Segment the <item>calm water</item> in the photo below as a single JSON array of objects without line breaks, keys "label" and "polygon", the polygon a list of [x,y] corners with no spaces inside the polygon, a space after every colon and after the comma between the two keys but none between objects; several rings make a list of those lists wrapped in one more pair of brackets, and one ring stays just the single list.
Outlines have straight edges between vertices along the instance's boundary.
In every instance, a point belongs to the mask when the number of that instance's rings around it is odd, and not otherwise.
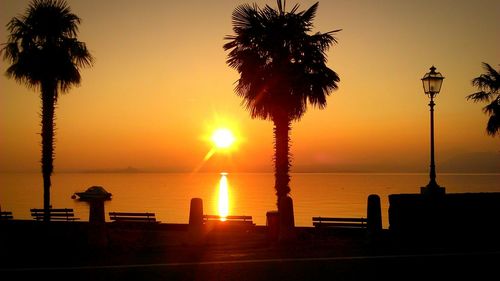
[{"label": "calm water", "polygon": [[[190,199],[196,197],[203,198],[204,214],[218,214],[218,204],[220,173],[192,174],[144,173],[132,174],[114,173],[104,174],[61,173],[53,175],[52,204],[54,208],[74,208],[77,217],[88,221],[88,207],[86,203],[71,199],[73,192],[82,191],[93,185],[100,185],[113,194],[113,199],[105,204],[106,211],[146,212],[154,212],[159,220],[166,223],[188,223]],[[366,217],[366,203],[368,195],[377,193],[381,197],[384,227],[388,228],[387,217],[388,204],[387,195],[397,193],[418,193],[421,186],[428,183],[428,174],[371,174],[299,173],[292,175],[291,186],[294,203],[296,226],[311,226],[311,216],[341,216]],[[227,174],[230,215],[252,215],[257,225],[265,225],[267,211],[276,209],[273,185],[275,177],[270,173]],[[16,219],[31,219],[29,209],[42,206],[42,182],[40,173],[21,174],[0,174],[0,204],[2,209],[12,211]],[[438,183],[446,188],[446,192],[500,192],[500,174],[439,174]]]}]

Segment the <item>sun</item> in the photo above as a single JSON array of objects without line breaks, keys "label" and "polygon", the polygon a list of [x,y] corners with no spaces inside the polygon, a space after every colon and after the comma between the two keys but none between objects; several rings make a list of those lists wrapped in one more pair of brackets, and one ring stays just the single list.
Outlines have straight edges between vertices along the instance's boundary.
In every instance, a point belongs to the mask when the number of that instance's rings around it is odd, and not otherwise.
[{"label": "sun", "polygon": [[233,134],[229,129],[225,128],[219,128],[213,132],[211,139],[214,144],[217,148],[227,148],[231,146],[235,141],[235,138]]}]

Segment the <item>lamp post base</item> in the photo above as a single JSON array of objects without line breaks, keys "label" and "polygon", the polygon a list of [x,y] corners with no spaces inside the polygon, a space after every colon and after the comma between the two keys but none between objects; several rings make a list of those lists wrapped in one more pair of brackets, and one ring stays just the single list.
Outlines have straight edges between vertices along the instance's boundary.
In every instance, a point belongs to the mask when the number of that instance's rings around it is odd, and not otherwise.
[{"label": "lamp post base", "polygon": [[427,185],[429,186],[421,187],[421,191],[420,193],[424,195],[444,195],[445,193],[445,188],[437,185]]}]

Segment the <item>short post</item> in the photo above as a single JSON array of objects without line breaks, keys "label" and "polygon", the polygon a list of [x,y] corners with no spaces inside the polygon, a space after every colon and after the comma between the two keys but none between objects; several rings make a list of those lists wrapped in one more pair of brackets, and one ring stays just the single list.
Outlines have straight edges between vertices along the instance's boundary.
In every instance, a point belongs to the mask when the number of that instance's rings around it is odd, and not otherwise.
[{"label": "short post", "polygon": [[88,200],[89,206],[89,223],[93,224],[97,224],[104,223],[105,221],[105,217],[104,200],[100,199],[94,199],[92,200]]},{"label": "short post", "polygon": [[293,201],[291,197],[285,196],[280,199],[279,204],[279,238],[280,242],[285,242],[295,240],[296,237],[294,220]]},{"label": "short post", "polygon": [[372,194],[368,196],[367,211],[367,226],[368,234],[371,236],[376,235],[380,233],[382,229],[382,219],[381,208],[380,197],[376,194]]},{"label": "short post", "polygon": [[201,198],[192,198],[191,201],[190,206],[189,225],[192,226],[199,226],[203,224],[203,202]]},{"label": "short post", "polygon": [[95,248],[103,248],[107,247],[108,243],[106,227],[105,222],[105,217],[104,200],[100,198],[89,200],[86,201],[89,203],[89,236],[88,241],[91,246]]},{"label": "short post", "polygon": [[266,212],[266,223],[268,234],[268,236],[269,240],[273,241],[277,241],[279,237],[279,215],[278,211],[274,210],[275,211],[270,211]]},{"label": "short post", "polygon": [[196,243],[202,238],[203,234],[203,202],[201,198],[192,198],[190,204],[189,224],[188,228],[190,241]]},{"label": "short post", "polygon": [[89,245],[95,248],[101,249],[107,247],[108,243],[107,232],[105,221],[105,210],[104,205],[106,200],[111,200],[111,193],[107,192],[102,186],[93,186],[88,188],[85,192],[80,193],[76,193],[81,198],[78,200],[87,202],[89,205],[89,218],[88,241]]}]

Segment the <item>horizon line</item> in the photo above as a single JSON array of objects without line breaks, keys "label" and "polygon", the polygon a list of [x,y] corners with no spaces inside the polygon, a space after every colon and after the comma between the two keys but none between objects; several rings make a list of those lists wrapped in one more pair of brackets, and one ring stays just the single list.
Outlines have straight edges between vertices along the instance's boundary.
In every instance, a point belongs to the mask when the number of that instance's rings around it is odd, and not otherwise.
[{"label": "horizon line", "polygon": [[[158,173],[169,174],[204,174],[219,173],[223,172],[231,174],[260,174],[275,173],[271,170],[257,170],[235,171],[231,171],[225,170],[221,171],[213,170],[201,171],[194,173],[189,170],[150,169],[143,169],[145,170],[135,169],[131,170],[127,169],[82,169],[76,170],[68,169],[64,169],[59,171],[54,171],[54,174],[154,174]],[[296,171],[290,171],[290,174],[385,174],[389,175],[394,174],[406,174],[425,175],[429,173],[428,171],[409,171],[405,170],[401,171],[387,170],[382,170],[378,171],[374,170],[322,170],[318,171],[306,170],[300,170]],[[500,172],[488,171],[447,171],[438,173],[438,175],[451,175],[455,174],[464,175],[500,175]],[[30,170],[0,170],[0,173],[5,174],[27,173],[32,174],[42,173],[40,171]]]}]

